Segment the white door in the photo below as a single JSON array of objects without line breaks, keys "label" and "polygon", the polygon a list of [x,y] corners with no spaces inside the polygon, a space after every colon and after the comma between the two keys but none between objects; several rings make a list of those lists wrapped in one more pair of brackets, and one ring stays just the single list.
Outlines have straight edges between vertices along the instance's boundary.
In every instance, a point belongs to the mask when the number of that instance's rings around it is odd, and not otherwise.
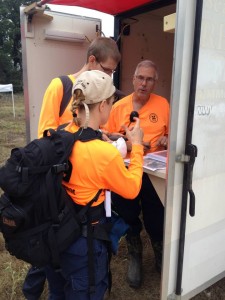
[{"label": "white door", "polygon": [[74,15],[50,11],[37,7],[34,2],[30,7],[21,7],[21,33],[22,47],[23,69],[24,93],[25,101],[26,125],[28,141],[37,137],[37,130],[40,110],[44,93],[51,80],[55,77],[63,75],[73,74],[83,66],[86,61],[86,57],[87,49],[90,43],[98,34],[101,30],[101,20],[93,18]]},{"label": "white door", "polygon": [[[161,299],[189,299],[221,278],[225,276],[225,206],[224,202],[225,188],[225,157],[224,153],[225,143],[225,3],[221,0],[206,0],[202,1],[190,0],[178,0],[177,3],[173,78],[171,98],[171,127],[169,153],[169,161],[167,179],[165,232],[164,245],[164,261],[162,281],[162,290]],[[192,169],[188,162],[189,157],[187,150],[195,151],[195,145],[197,149],[197,154],[192,174]],[[200,47],[198,52],[199,30],[200,32]],[[190,177],[187,176],[188,165],[190,169]],[[202,6],[202,22],[201,19],[201,4]],[[192,188],[195,194],[190,193]],[[194,20],[197,13],[197,21]]]}]

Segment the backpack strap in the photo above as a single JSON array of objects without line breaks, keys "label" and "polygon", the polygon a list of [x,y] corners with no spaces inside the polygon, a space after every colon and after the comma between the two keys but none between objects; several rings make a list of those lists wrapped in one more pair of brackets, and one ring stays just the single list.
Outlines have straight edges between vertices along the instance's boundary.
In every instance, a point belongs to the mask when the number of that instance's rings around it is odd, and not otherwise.
[{"label": "backpack strap", "polygon": [[88,202],[78,213],[79,218],[81,223],[84,224],[86,224],[88,220],[87,221],[87,216],[86,214],[89,209],[93,203],[97,201],[102,191],[102,189],[100,189],[96,194],[93,199]]},{"label": "backpack strap", "polygon": [[59,76],[59,78],[61,81],[63,85],[63,95],[60,106],[59,116],[60,118],[63,114],[65,110],[69,103],[72,96],[72,91],[73,83],[69,76]]},{"label": "backpack strap", "polygon": [[95,275],[95,269],[94,248],[94,241],[93,232],[91,224],[91,222],[88,218],[86,214],[88,210],[95,201],[97,201],[102,191],[102,189],[100,189],[92,200],[87,203],[85,207],[81,209],[79,213],[78,212],[80,219],[82,215],[81,223],[83,224],[87,224],[87,235],[88,255],[88,267],[89,273],[88,271],[89,283],[89,293],[91,294],[95,293],[95,284],[96,280]]},{"label": "backpack strap", "polygon": [[[50,138],[54,136],[54,140],[60,149],[59,145],[62,141],[60,135],[63,134],[64,138],[68,138],[70,142],[66,144],[68,144],[64,154],[62,155],[61,160],[58,165],[54,165],[54,168],[51,168],[47,174],[45,183],[48,191],[51,191],[48,196],[49,196],[49,213],[53,221],[53,227],[57,226],[59,222],[59,218],[55,199],[56,197],[54,193],[54,184],[52,178],[54,173],[58,174],[58,180],[59,184],[62,184],[63,172],[59,172],[56,170],[61,169],[61,164],[68,158],[73,145],[75,141],[79,140],[84,142],[96,139],[101,139],[101,131],[96,131],[90,128],[85,129],[81,128],[76,132],[72,134],[62,129],[57,130],[53,130],[49,129]],[[93,292],[95,288],[95,279],[93,274],[94,266],[93,240],[93,238],[91,231],[91,225],[86,215],[88,210],[95,201],[97,201],[102,190],[100,189],[94,197],[94,198],[87,203],[87,205],[82,208],[77,215],[78,219],[80,220],[81,224],[87,224],[88,226],[89,233],[87,238],[90,249],[88,256],[89,274],[89,278],[90,292]],[[59,253],[56,247],[53,246],[57,244],[54,240],[54,230],[52,230],[51,240],[53,245],[52,250],[53,260],[53,264],[55,267],[59,266]],[[74,216],[76,216],[74,206],[71,212],[74,212]],[[71,206],[71,198],[67,205]]]}]

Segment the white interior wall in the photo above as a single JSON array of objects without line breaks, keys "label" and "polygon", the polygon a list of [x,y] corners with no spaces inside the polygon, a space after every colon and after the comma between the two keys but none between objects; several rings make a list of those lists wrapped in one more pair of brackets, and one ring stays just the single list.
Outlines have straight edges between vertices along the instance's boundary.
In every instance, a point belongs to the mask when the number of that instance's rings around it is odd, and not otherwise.
[{"label": "white interior wall", "polygon": [[159,80],[154,91],[170,100],[170,96],[172,72],[174,38],[174,34],[163,32],[163,16],[175,12],[175,5],[171,5],[166,7],[133,17],[138,21],[131,19],[124,20],[124,24],[130,24],[130,35],[121,35],[121,53],[122,53],[120,89],[127,93],[131,93],[133,90],[132,79],[136,66],[141,60],[148,59],[153,61],[157,64],[159,73]]}]

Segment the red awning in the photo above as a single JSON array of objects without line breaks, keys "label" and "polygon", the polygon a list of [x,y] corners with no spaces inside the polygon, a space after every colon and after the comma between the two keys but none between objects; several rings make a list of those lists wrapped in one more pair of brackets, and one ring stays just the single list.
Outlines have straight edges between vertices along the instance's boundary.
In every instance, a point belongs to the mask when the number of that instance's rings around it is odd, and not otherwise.
[{"label": "red awning", "polygon": [[147,4],[153,1],[154,0],[42,0],[41,3],[43,4],[47,3],[52,4],[62,5],[75,6],[92,9],[102,12],[110,14],[115,16],[116,15],[143,5],[143,4]]}]

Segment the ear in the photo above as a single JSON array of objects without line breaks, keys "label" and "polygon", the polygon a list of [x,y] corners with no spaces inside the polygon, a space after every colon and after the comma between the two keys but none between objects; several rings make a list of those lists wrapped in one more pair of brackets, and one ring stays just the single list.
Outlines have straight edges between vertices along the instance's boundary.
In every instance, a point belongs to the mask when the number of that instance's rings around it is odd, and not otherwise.
[{"label": "ear", "polygon": [[88,58],[88,63],[97,63],[96,58],[94,55],[90,55]]},{"label": "ear", "polygon": [[98,64],[96,60],[96,57],[94,55],[90,55],[88,59],[88,70],[95,70],[97,68],[97,64]]},{"label": "ear", "polygon": [[106,104],[106,100],[103,100],[101,103],[100,101],[99,110],[101,113],[104,109]]}]

